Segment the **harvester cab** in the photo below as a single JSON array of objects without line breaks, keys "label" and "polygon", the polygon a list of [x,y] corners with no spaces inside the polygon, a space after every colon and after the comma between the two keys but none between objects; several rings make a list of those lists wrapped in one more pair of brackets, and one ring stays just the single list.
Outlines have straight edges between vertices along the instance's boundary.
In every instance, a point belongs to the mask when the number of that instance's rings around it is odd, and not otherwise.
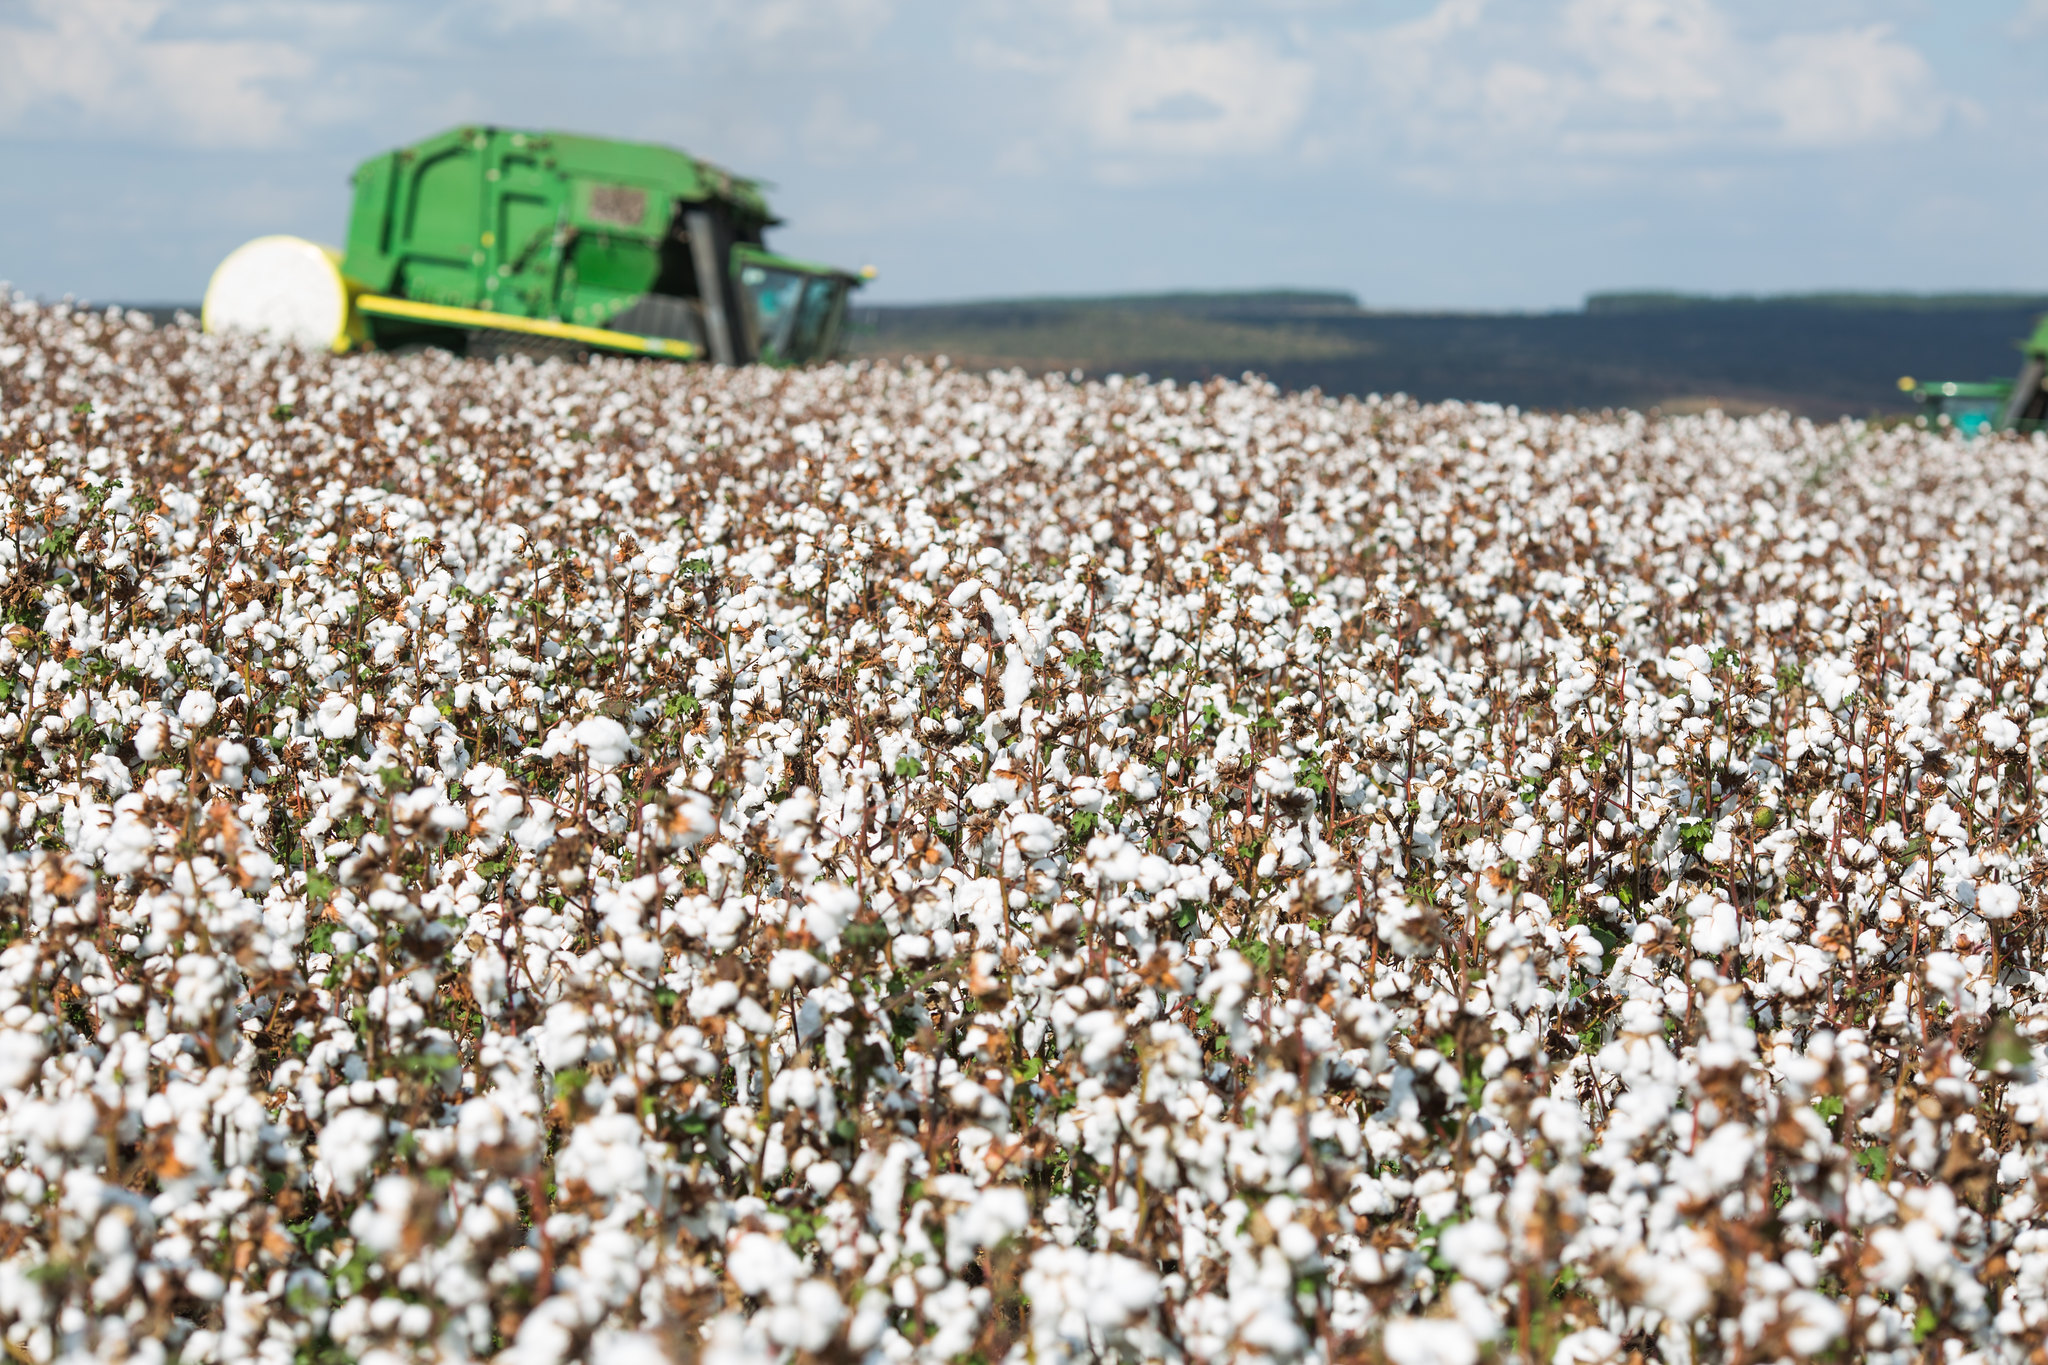
[{"label": "harvester cab", "polygon": [[1899,388],[1916,399],[1930,422],[1950,424],[1967,436],[1986,430],[2034,431],[2048,429],[2048,316],[2043,316],[2031,337],[2021,344],[2022,363],[2015,379],[1921,382],[1909,377],[1899,380]]},{"label": "harvester cab", "polygon": [[256,330],[338,350],[432,344],[471,354],[604,351],[740,364],[798,365],[836,355],[850,292],[874,274],[784,258],[767,248],[765,232],[777,224],[758,184],[672,148],[560,134],[465,127],[374,157],[356,169],[346,249],[339,252],[291,237],[261,237],[232,253],[212,277],[202,315],[208,330]]}]

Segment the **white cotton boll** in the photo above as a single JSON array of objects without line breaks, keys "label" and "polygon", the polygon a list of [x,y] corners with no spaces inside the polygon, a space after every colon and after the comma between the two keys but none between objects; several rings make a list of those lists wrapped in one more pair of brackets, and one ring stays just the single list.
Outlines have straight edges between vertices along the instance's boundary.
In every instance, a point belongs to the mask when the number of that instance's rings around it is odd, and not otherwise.
[{"label": "white cotton boll", "polygon": [[2018,746],[2022,735],[2019,725],[2002,713],[1994,712],[1984,717],[1980,723],[1980,732],[1985,740],[1995,748],[2002,751],[2008,751]]},{"label": "white cotton boll", "polygon": [[966,1266],[981,1249],[995,1247],[1007,1239],[1024,1233],[1030,1225],[1030,1206],[1022,1190],[1005,1186],[982,1190],[970,1202],[948,1217],[946,1235],[946,1257],[948,1268],[957,1272]]},{"label": "white cotton boll", "polygon": [[487,943],[478,951],[469,964],[469,974],[472,993],[479,1005],[487,1010],[492,1009],[507,997],[508,968],[506,961],[496,946]]},{"label": "white cotton boll", "polygon": [[[110,797],[118,797],[133,789],[133,780],[126,765],[115,755],[104,752],[93,756],[85,766],[85,775],[104,789]],[[4,832],[4,827],[0,827],[0,832]]]},{"label": "white cotton boll", "polygon": [[2018,887],[2007,883],[1979,882],[1976,887],[1976,912],[1986,920],[2001,921],[2013,918],[2019,912],[2021,897]]},{"label": "white cotton boll", "polygon": [[490,797],[498,795],[511,781],[509,775],[499,766],[492,764],[479,764],[469,769],[463,776],[460,785],[474,797]]},{"label": "white cotton boll", "polygon": [[558,1072],[572,1068],[584,1061],[589,1051],[588,1031],[591,1023],[589,1012],[579,1002],[561,1001],[550,1006],[542,1021],[536,1046],[536,1052],[542,1064],[549,1072]]},{"label": "white cotton boll", "polygon": [[1813,686],[1820,695],[1823,703],[1830,712],[1839,708],[1857,687],[1859,679],[1852,661],[1835,655],[1820,655],[1814,659],[1810,671]]},{"label": "white cotton boll", "polygon": [[414,1182],[410,1178],[399,1175],[387,1175],[375,1181],[369,1199],[350,1219],[347,1225],[350,1231],[367,1249],[380,1256],[398,1250],[403,1241],[415,1194]]},{"label": "white cotton boll", "polygon": [[195,1027],[209,1026],[222,1003],[230,984],[222,962],[212,955],[195,953],[179,958],[172,993],[172,1015],[178,1022]]},{"label": "white cotton boll", "polygon": [[1532,825],[1507,831],[1503,834],[1499,842],[1502,857],[1516,863],[1526,862],[1540,852],[1544,843],[1544,832],[1540,826]]},{"label": "white cotton boll", "polygon": [[180,701],[177,713],[179,721],[189,731],[197,731],[211,722],[218,712],[218,703],[210,692],[195,689],[187,692]]},{"label": "white cotton boll", "polygon": [[1144,803],[1155,800],[1163,789],[1158,775],[1152,768],[1140,763],[1132,762],[1121,771],[1118,781],[1119,789],[1135,802]]},{"label": "white cotton boll", "polygon": [[573,731],[575,743],[584,750],[592,767],[601,772],[621,766],[629,759],[631,748],[628,732],[617,720],[607,716],[595,716],[579,722]]},{"label": "white cotton boll", "polygon": [[798,984],[810,985],[823,980],[829,972],[828,965],[809,953],[791,949],[776,950],[769,962],[769,988],[779,993],[788,991]]},{"label": "white cotton boll", "polygon": [[251,757],[250,749],[238,742],[222,742],[215,748],[213,758],[221,766],[220,781],[229,788],[240,789],[246,781],[245,771]]},{"label": "white cotton boll", "polygon": [[785,1348],[801,1352],[818,1353],[830,1344],[845,1316],[844,1305],[831,1285],[819,1279],[807,1279],[800,1283],[764,1316],[768,1336]]},{"label": "white cotton boll", "polygon": [[1084,1041],[1081,1057],[1084,1066],[1091,1071],[1100,1071],[1122,1051],[1127,1035],[1119,1016],[1114,1011],[1100,1010],[1081,1015],[1073,1025],[1075,1034]]},{"label": "white cotton boll", "polygon": [[1011,822],[1011,836],[1027,857],[1043,857],[1058,847],[1061,835],[1059,827],[1047,817],[1036,813],[1026,812],[1015,815]]},{"label": "white cotton boll", "polygon": [[1623,1359],[1624,1354],[1621,1339],[1609,1330],[1595,1327],[1574,1332],[1560,1339],[1552,1355],[1552,1365],[1613,1365]]},{"label": "white cotton boll", "polygon": [[47,1050],[42,1034],[9,1027],[0,1027],[0,1091],[17,1092],[31,1081],[39,1069]]},{"label": "white cotton boll", "polygon": [[1712,893],[1701,893],[1688,904],[1687,910],[1692,922],[1690,939],[1693,946],[1702,955],[1716,957],[1736,946],[1741,939],[1736,907]]},{"label": "white cotton boll", "polygon": [[1456,1320],[1400,1317],[1388,1320],[1381,1343],[1387,1357],[1395,1365],[1475,1365],[1478,1358],[1478,1344],[1464,1325]]},{"label": "white cotton boll", "polygon": [[685,1005],[691,1017],[700,1022],[722,1016],[736,1004],[740,997],[739,983],[729,980],[702,982],[693,989]]},{"label": "white cotton boll", "polygon": [[730,1017],[743,1031],[757,1038],[764,1038],[776,1033],[775,1015],[750,996],[742,994],[735,1002]]},{"label": "white cotton boll", "polygon": [[1809,1290],[1796,1290],[1786,1295],[1782,1301],[1781,1322],[1790,1319],[1785,1338],[1787,1346],[1800,1358],[1819,1356],[1842,1338],[1848,1327],[1846,1314],[1835,1300]]},{"label": "white cotton boll", "polygon": [[644,1332],[609,1330],[598,1331],[592,1338],[587,1359],[595,1365],[672,1365],[672,1358],[656,1337]]},{"label": "white cotton boll", "polygon": [[1004,644],[1005,661],[1001,682],[1004,712],[1015,712],[1029,698],[1033,685],[1033,670],[1025,653],[1015,642]]},{"label": "white cotton boll", "polygon": [[758,1233],[745,1233],[736,1240],[726,1257],[726,1271],[745,1295],[785,1299],[792,1295],[803,1274],[803,1263],[781,1239]]},{"label": "white cotton boll", "polygon": [[134,733],[133,740],[138,756],[145,762],[153,762],[165,749],[171,741],[170,719],[161,711],[152,709],[144,714]]},{"label": "white cotton boll", "polygon": [[572,1127],[568,1142],[556,1156],[556,1179],[561,1182],[578,1181],[599,1199],[608,1201],[621,1194],[645,1188],[650,1169],[641,1144],[640,1121],[628,1114],[600,1114]]},{"label": "white cotton boll", "polygon": [[1119,834],[1109,834],[1092,838],[1087,848],[1087,860],[1096,875],[1106,881],[1117,884],[1127,883],[1137,879],[1143,864],[1143,851]]},{"label": "white cotton boll", "polygon": [[1090,1327],[1104,1331],[1125,1328],[1136,1318],[1149,1312],[1157,1300],[1160,1282],[1156,1271],[1127,1257],[1050,1244],[1035,1251],[1020,1281],[1031,1306],[1032,1328],[1041,1356],[1052,1354],[1063,1341],[1085,1349]]},{"label": "white cotton boll", "polygon": [[1393,888],[1383,890],[1375,921],[1379,935],[1395,953],[1404,958],[1414,958],[1428,955],[1433,950],[1438,916],[1434,908],[1409,900]]},{"label": "white cotton boll", "polygon": [[332,1189],[348,1196],[355,1193],[365,1173],[380,1155],[385,1135],[385,1119],[367,1108],[345,1108],[340,1113],[331,1115],[318,1133],[318,1154],[314,1163],[314,1174],[323,1196]]},{"label": "white cotton boll", "polygon": [[1312,1230],[1298,1222],[1289,1222],[1278,1231],[1276,1242],[1281,1252],[1292,1264],[1301,1265],[1312,1261],[1317,1257],[1319,1250],[1318,1240]]},{"label": "white cotton boll", "polygon": [[1498,1225],[1488,1220],[1474,1219],[1446,1229],[1438,1242],[1440,1253],[1461,1275],[1488,1290],[1496,1290],[1506,1281],[1510,1268],[1505,1256],[1507,1240]]},{"label": "white cotton boll", "polygon": [[1259,790],[1270,795],[1287,795],[1295,789],[1295,764],[1286,758],[1274,756],[1263,760],[1254,774],[1254,781]]},{"label": "white cotton boll", "polygon": [[1446,1296],[1460,1324],[1479,1342],[1493,1341],[1503,1329],[1503,1319],[1486,1292],[1473,1282],[1458,1279],[1446,1289]]},{"label": "white cotton boll", "polygon": [[338,693],[328,693],[322,698],[315,716],[315,724],[321,736],[328,740],[342,740],[353,738],[357,733],[359,710],[355,703]]},{"label": "white cotton boll", "polygon": [[1630,1254],[1626,1263],[1627,1272],[1639,1287],[1643,1303],[1682,1325],[1690,1324],[1699,1318],[1712,1303],[1712,1290],[1704,1276],[1687,1261],[1658,1257],[1639,1248]]},{"label": "white cotton boll", "polygon": [[859,895],[854,889],[841,883],[818,882],[805,890],[804,925],[813,938],[829,949],[835,944],[859,908]]}]

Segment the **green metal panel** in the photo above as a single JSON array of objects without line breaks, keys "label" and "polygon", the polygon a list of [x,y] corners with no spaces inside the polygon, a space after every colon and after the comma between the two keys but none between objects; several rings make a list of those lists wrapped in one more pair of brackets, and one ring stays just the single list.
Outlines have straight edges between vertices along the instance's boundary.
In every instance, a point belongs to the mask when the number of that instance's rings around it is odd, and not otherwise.
[{"label": "green metal panel", "polygon": [[397,260],[391,248],[391,202],[395,189],[397,153],[386,153],[361,164],[353,178],[355,188],[347,237],[348,247],[343,271],[366,291],[382,293],[392,289]]}]

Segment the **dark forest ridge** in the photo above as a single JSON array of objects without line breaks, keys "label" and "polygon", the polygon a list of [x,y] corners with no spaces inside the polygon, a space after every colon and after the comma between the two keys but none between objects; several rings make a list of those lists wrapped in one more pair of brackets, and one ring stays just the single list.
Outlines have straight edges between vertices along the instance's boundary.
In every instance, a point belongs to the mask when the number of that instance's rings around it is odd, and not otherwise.
[{"label": "dark forest ridge", "polygon": [[1495,401],[1537,408],[1657,407],[1669,411],[1721,406],[1740,412],[1779,405],[1818,419],[1908,410],[1895,384],[1900,375],[1968,379],[2010,375],[2017,367],[2016,343],[2048,307],[2046,295],[1829,293],[1769,296],[1706,296],[1654,291],[1595,293],[1580,310],[1533,313],[1374,311],[1340,291],[1274,289],[1236,293],[1173,293],[1116,297],[1015,299],[856,308],[851,345],[857,355],[943,354],[962,365],[1136,373],[1190,380],[1257,370],[1287,388],[1317,387],[1331,393],[1404,392],[1421,399]]}]

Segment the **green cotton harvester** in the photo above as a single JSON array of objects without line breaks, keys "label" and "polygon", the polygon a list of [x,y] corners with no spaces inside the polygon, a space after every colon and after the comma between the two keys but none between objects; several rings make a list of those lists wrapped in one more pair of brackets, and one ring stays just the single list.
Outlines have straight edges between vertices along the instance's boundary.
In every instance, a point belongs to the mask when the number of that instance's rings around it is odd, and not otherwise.
[{"label": "green cotton harvester", "polygon": [[2020,344],[2022,359],[2017,378],[1974,381],[1919,381],[1907,376],[1898,380],[1899,388],[1920,403],[1924,416],[1935,424],[1950,425],[1967,436],[1991,429],[2026,432],[2048,429],[2048,316],[2043,316],[2032,335]]},{"label": "green cotton harvester", "polygon": [[253,331],[337,351],[436,345],[470,355],[620,353],[743,364],[797,365],[836,354],[850,291],[874,275],[784,258],[767,249],[764,233],[777,223],[756,183],[669,147],[571,135],[467,126],[372,158],[357,168],[345,251],[282,235],[260,238],[234,251],[213,274],[201,313],[206,329]]}]

